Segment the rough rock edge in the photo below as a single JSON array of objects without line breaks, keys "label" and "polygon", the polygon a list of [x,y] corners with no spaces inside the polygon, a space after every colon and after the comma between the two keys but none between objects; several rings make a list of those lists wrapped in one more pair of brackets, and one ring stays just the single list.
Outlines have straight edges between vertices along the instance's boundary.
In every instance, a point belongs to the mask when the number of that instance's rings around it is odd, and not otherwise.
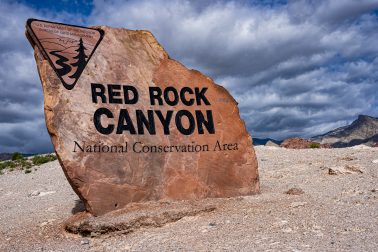
[{"label": "rough rock edge", "polygon": [[179,202],[159,202],[133,203],[120,210],[113,211],[99,217],[95,217],[87,212],[81,212],[71,217],[63,224],[65,231],[85,237],[93,237],[117,235],[124,234],[128,234],[142,228],[161,227],[169,223],[175,222],[185,217],[195,216],[202,213],[208,213],[216,210],[216,207],[212,205],[204,205],[189,203],[189,201]]}]

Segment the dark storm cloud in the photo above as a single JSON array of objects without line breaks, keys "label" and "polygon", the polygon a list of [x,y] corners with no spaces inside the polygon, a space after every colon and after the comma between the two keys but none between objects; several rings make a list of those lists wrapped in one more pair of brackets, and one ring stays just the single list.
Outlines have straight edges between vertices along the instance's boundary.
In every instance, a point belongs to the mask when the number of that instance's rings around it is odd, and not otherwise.
[{"label": "dark storm cloud", "polygon": [[44,118],[40,116],[38,120],[27,122],[27,121],[20,123],[2,123],[1,127],[2,129],[0,132],[0,149],[5,151],[3,152],[12,152],[21,151],[25,153],[31,153],[50,152],[52,151],[52,147],[50,139],[47,133]]},{"label": "dark storm cloud", "polygon": [[46,9],[39,11],[21,4],[7,2],[0,4],[0,58],[2,65],[0,71],[0,152],[11,151],[37,152],[51,150],[51,144],[44,125],[42,91],[31,49],[24,36],[24,25],[27,18],[32,17],[77,24],[91,25],[104,24],[132,29],[146,29],[151,30],[172,57],[179,60],[189,67],[197,69],[214,78],[216,82],[227,87],[239,103],[240,112],[253,136],[281,138],[292,136],[309,136],[322,133],[350,122],[359,114],[378,116],[378,56],[378,22],[376,13],[378,6],[377,0],[305,1],[204,1],[146,1],[116,1],[93,1],[94,9],[89,17],[81,16],[77,13],[48,13]]}]

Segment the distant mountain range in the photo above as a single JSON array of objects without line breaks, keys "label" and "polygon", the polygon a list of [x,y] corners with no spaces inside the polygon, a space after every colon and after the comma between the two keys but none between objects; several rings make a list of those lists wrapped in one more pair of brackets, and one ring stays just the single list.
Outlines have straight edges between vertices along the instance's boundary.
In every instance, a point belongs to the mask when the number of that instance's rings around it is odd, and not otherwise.
[{"label": "distant mountain range", "polygon": [[335,129],[324,134],[312,137],[310,140],[323,144],[330,144],[333,148],[348,147],[361,144],[372,145],[378,142],[378,118],[373,117],[365,115],[359,115],[358,118],[349,125]]},{"label": "distant mountain range", "polygon": [[8,160],[11,159],[12,155],[11,153],[0,153],[0,161]]},{"label": "distant mountain range", "polygon": [[[366,115],[359,115],[358,118],[349,125],[335,129],[324,134],[311,137],[309,140],[336,148],[348,147],[363,144],[371,146],[378,142],[378,118],[373,117]],[[279,145],[284,141],[281,141],[269,138],[253,138],[253,143],[255,146],[260,145],[265,145],[269,140]]]},{"label": "distant mountain range", "polygon": [[264,145],[269,141],[271,141],[279,145],[283,142],[281,141],[269,138],[253,138],[253,145],[257,146],[260,145]]}]

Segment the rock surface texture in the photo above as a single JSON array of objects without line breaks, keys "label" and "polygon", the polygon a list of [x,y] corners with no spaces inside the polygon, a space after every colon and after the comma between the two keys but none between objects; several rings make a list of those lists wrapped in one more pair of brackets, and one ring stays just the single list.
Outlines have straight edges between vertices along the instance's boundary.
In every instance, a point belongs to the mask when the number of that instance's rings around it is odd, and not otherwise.
[{"label": "rock surface texture", "polygon": [[310,141],[306,139],[300,138],[296,138],[296,137],[294,138],[290,138],[286,139],[282,142],[280,146],[285,148],[294,149],[305,149],[310,148],[310,146],[313,142]]},{"label": "rock surface texture", "polygon": [[[259,192],[259,182],[257,162],[251,139],[239,114],[237,103],[224,88],[215,84],[213,80],[197,71],[188,69],[177,61],[171,59],[150,32],[110,28],[100,27],[105,33],[104,37],[72,90],[65,89],[60,80],[37,46],[33,46],[44,93],[44,105],[46,124],[62,168],[73,189],[83,201],[87,210],[94,215],[100,215],[123,207],[132,202],[140,202],[164,199],[172,200],[193,199],[212,197],[228,197],[240,195],[251,195]],[[136,122],[136,111],[159,110],[164,114],[169,110],[177,111],[186,110],[195,115],[195,110],[212,110],[215,132],[201,134],[196,130],[191,135],[183,135],[171,123],[169,135],[165,134],[159,120],[155,114],[156,135],[151,135],[145,130],[144,134],[132,134],[128,131],[103,135],[96,130],[93,120],[95,111],[102,106],[114,112],[114,119],[107,119],[104,115],[101,120],[104,125],[114,123],[116,128],[120,109],[127,109],[133,122]],[[186,106],[180,102],[176,106],[162,105],[150,105],[149,87],[159,87],[163,89],[170,85],[179,90],[183,87],[208,88],[206,96],[211,105],[207,106],[200,105]],[[90,83],[133,85],[139,92],[139,101],[134,105],[93,103]],[[196,144],[201,146],[208,145],[209,151],[189,152],[155,152],[137,153],[145,146],[176,146]],[[127,142],[127,152],[87,151],[88,146],[124,146]],[[138,149],[134,152],[133,145],[138,142]],[[78,149],[79,144],[85,151]]]},{"label": "rock surface texture", "polygon": [[330,148],[332,147],[328,144],[320,144],[316,142],[311,141],[306,139],[295,137],[294,138],[290,138],[286,139],[282,142],[280,146],[285,148],[292,149],[298,149],[317,148]]}]

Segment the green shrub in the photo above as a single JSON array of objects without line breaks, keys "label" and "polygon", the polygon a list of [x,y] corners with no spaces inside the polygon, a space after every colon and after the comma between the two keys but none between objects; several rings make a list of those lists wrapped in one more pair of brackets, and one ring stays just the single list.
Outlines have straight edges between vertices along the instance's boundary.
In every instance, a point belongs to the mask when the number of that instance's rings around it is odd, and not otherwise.
[{"label": "green shrub", "polygon": [[0,162],[0,170],[6,169],[10,169],[12,171],[16,168],[26,169],[31,168],[32,165],[31,162],[25,159],[21,159],[23,160],[10,161],[6,161]]},{"label": "green shrub", "polygon": [[22,154],[18,152],[16,152],[12,154],[11,160],[16,161],[16,160],[20,160],[24,159],[24,158]]},{"label": "green shrub", "polygon": [[49,155],[38,155],[33,157],[32,160],[33,165],[39,165],[56,160],[57,159],[55,155],[51,154],[47,154]]},{"label": "green shrub", "polygon": [[311,143],[310,146],[310,148],[320,148],[320,143]]},{"label": "green shrub", "polygon": [[57,159],[55,155],[51,154],[45,155],[39,155],[35,156],[31,159],[24,158],[20,153],[14,153],[12,157],[12,160],[4,161],[0,161],[0,172],[5,169],[10,169],[8,170],[13,171],[15,168],[20,169],[25,171],[25,173],[30,173],[33,165],[40,165]]},{"label": "green shrub", "polygon": [[32,167],[32,165],[30,161],[28,160],[21,160],[23,161],[19,162],[19,166],[20,165],[22,169],[28,169]]},{"label": "green shrub", "polygon": [[4,162],[0,162],[0,170],[10,168],[16,168],[17,164],[13,161],[2,161]]},{"label": "green shrub", "polygon": [[0,162],[0,171],[8,167],[6,165],[5,163],[6,162]]}]

